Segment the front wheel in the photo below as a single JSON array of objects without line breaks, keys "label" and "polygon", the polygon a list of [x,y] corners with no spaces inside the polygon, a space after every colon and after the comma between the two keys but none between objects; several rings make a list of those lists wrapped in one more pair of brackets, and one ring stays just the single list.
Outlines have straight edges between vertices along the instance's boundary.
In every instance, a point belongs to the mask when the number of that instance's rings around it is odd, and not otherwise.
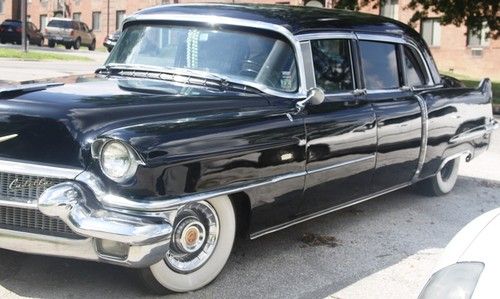
[{"label": "front wheel", "polygon": [[79,50],[80,46],[81,46],[81,42],[79,38],[78,38],[74,41],[73,46],[74,50]]},{"label": "front wheel", "polygon": [[90,51],[94,51],[96,48],[96,42],[94,39],[88,47],[89,52]]},{"label": "front wheel", "polygon": [[419,186],[426,195],[435,196],[439,196],[444,195],[452,191],[456,183],[458,177],[458,173],[460,161],[460,157],[454,159],[447,162],[440,170],[435,176],[426,179],[419,183]]},{"label": "front wheel", "polygon": [[187,204],[179,210],[174,223],[170,248],[163,260],[146,269],[141,269],[139,274],[145,286],[151,291],[157,294],[165,294],[173,292],[187,292],[196,290],[208,284],[216,278],[223,268],[231,252],[235,237],[236,223],[235,214],[231,200],[227,197],[219,197],[204,201]]}]

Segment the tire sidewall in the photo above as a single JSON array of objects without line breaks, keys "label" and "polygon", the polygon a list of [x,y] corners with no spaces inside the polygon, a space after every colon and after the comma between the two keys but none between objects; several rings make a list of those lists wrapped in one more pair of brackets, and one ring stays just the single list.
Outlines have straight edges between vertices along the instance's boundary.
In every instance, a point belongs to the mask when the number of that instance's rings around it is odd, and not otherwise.
[{"label": "tire sidewall", "polygon": [[454,163],[453,168],[450,175],[448,179],[444,180],[443,179],[441,173],[441,169],[436,176],[436,186],[442,194],[444,194],[448,193],[452,190],[456,183],[458,177],[458,173],[460,161],[460,157],[455,159],[448,162],[449,163],[453,161]]},{"label": "tire sidewall", "polygon": [[230,255],[234,242],[236,227],[236,222],[234,210],[231,201],[228,197],[218,197],[208,201],[216,212],[219,219],[219,237],[216,246],[212,255],[204,265],[200,269],[188,274],[181,274],[176,272],[169,268],[167,264],[163,260],[151,266],[150,270],[156,280],[164,287],[175,292],[186,292],[196,290],[203,287],[215,279],[222,270]]}]

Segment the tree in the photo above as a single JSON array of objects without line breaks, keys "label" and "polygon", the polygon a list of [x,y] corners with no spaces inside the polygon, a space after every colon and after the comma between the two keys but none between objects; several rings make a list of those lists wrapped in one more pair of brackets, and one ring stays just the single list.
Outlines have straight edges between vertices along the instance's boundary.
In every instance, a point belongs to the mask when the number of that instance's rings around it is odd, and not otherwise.
[{"label": "tree", "polygon": [[[489,33],[491,37],[496,38],[500,36],[499,28],[500,22],[499,0],[410,0],[408,5],[403,9],[410,9],[414,11],[413,15],[408,24],[414,26],[416,22],[428,16],[430,12],[439,14],[441,17],[441,24],[445,25],[452,24],[459,26],[463,24],[467,26],[474,33],[479,33],[484,27],[484,23],[490,29]],[[336,8],[357,10],[368,5],[373,5],[374,9],[388,0],[333,0],[333,7]]]}]

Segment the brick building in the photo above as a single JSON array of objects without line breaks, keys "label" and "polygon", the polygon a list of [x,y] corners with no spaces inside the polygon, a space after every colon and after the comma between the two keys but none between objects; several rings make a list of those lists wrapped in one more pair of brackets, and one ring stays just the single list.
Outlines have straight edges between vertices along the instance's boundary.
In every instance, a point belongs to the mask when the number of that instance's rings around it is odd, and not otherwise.
[{"label": "brick building", "polygon": [[[478,36],[470,34],[465,26],[457,27],[453,25],[443,26],[439,24],[439,16],[433,16],[416,25],[415,29],[423,35],[429,45],[439,67],[443,71],[451,71],[476,77],[490,76],[495,79],[500,79],[500,40],[493,40],[486,38],[486,29]],[[98,45],[101,45],[106,35],[118,29],[121,21],[125,16],[147,7],[163,4],[176,3],[201,2],[198,0],[28,0],[28,17],[34,24],[43,29],[50,18],[55,16],[68,17],[81,20],[94,29]],[[375,9],[370,5],[360,10],[364,12],[384,15],[407,23],[413,13],[405,8],[410,0],[387,0],[385,6]],[[246,2],[332,7],[332,0],[218,0],[217,2],[237,3]],[[0,0],[0,23],[3,19],[12,18],[19,18],[20,14],[19,4],[21,0]]]}]

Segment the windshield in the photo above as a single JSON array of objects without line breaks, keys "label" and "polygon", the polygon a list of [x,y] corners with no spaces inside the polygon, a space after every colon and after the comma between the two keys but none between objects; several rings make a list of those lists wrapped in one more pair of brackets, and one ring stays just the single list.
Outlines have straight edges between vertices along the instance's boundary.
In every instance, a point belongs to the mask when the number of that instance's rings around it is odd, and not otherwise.
[{"label": "windshield", "polygon": [[52,27],[65,28],[67,29],[72,28],[72,23],[71,21],[59,20],[51,20],[47,25],[47,27]]},{"label": "windshield", "polygon": [[193,26],[164,25],[134,25],[127,28],[122,34],[114,50],[105,64],[119,64],[147,66],[169,69],[176,68],[207,72],[233,80],[244,82],[260,86],[265,86],[271,89],[284,92],[293,92],[297,90],[297,76],[295,56],[292,46],[281,37],[240,31]]}]

